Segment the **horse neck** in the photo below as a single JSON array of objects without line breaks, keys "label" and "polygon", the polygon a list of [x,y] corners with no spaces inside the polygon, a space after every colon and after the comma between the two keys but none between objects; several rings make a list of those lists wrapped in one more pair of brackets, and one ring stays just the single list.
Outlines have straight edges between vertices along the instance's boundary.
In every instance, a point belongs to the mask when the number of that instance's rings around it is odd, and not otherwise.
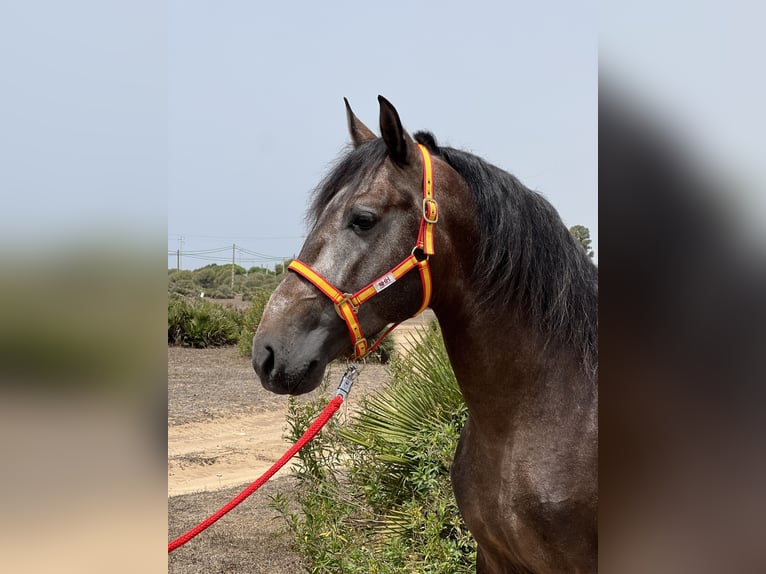
[{"label": "horse neck", "polygon": [[530,409],[540,412],[566,404],[584,404],[592,394],[592,387],[584,373],[576,353],[562,345],[550,342],[529,323],[523,312],[512,305],[502,308],[478,304],[469,294],[469,290],[463,290],[457,297],[449,298],[440,306],[433,307],[439,320],[448,354],[474,425],[483,426],[487,432],[506,434],[519,416],[529,415]]},{"label": "horse neck", "polygon": [[[472,193],[464,178],[437,158],[435,162],[438,172],[436,178],[440,183],[440,208],[446,216],[440,222],[440,241],[432,262],[434,293],[431,306],[439,320],[452,366],[473,420],[493,421],[503,433],[503,426],[512,425],[521,408],[550,412],[550,405],[568,405],[575,409],[587,403],[594,405],[594,384],[583,368],[583,358],[574,348],[555,341],[541,332],[539,323],[529,316],[528,303],[512,300],[503,303],[487,304],[481,302],[482,293],[472,277],[478,254],[469,247],[479,245],[480,228],[474,212],[465,206],[473,204]],[[591,288],[584,282],[579,288]]]}]

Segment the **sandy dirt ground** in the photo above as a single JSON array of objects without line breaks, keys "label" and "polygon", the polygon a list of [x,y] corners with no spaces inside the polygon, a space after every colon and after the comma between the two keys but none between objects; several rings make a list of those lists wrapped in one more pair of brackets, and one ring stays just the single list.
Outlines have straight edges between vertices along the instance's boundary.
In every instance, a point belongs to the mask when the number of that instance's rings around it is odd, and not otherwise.
[{"label": "sandy dirt ground", "polygon": [[208,422],[192,423],[170,427],[168,433],[168,496],[206,490],[214,490],[251,481],[265,471],[286,447],[286,443],[281,439],[285,418],[284,408],[273,412],[222,418]]}]

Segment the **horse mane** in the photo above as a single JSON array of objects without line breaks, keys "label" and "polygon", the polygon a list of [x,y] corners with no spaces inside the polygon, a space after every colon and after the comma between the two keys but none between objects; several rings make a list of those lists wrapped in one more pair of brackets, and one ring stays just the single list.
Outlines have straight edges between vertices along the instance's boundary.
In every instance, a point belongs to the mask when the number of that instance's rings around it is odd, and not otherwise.
[{"label": "horse mane", "polygon": [[[417,132],[414,136],[416,141],[447,162],[466,182],[471,190],[478,218],[480,238],[472,279],[483,296],[483,304],[491,306],[507,306],[513,299],[529,314],[531,322],[540,328],[547,343],[556,342],[572,346],[582,358],[585,373],[595,376],[598,360],[597,337],[598,324],[597,309],[597,269],[583,249],[574,239],[551,204],[539,194],[527,188],[514,176],[470,153],[452,148],[439,146],[431,132]],[[310,228],[314,227],[329,202],[346,187],[356,188],[379,169],[387,157],[387,149],[382,137],[364,143],[342,155],[314,192],[306,218]]]},{"label": "horse mane", "polygon": [[444,160],[465,180],[471,190],[478,218],[480,238],[472,279],[483,295],[483,304],[490,306],[506,306],[514,299],[530,316],[530,321],[539,327],[547,342],[557,342],[572,346],[581,357],[585,371],[592,376],[596,373],[598,361],[597,269],[580,245],[573,238],[553,206],[542,196],[524,186],[516,177],[470,153],[448,147],[440,147],[431,133],[417,132],[414,139]]}]

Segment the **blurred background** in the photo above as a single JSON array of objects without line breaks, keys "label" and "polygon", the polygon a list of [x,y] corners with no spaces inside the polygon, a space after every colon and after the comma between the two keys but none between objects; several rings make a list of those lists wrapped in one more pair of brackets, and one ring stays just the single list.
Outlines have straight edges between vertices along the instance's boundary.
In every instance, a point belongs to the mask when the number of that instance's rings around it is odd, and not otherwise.
[{"label": "blurred background", "polygon": [[638,7],[615,2],[601,5],[599,32],[599,217],[601,226],[600,307],[601,400],[600,405],[600,558],[602,570],[612,572],[757,572],[766,567],[762,538],[762,517],[766,511],[764,446],[766,277],[766,215],[763,100],[766,95],[766,81],[759,71],[765,47],[759,24],[766,14],[762,5],[740,2],[642,2]]},{"label": "blurred background", "polygon": [[162,572],[166,565],[165,469],[166,438],[165,263],[162,254],[166,237],[167,197],[167,6],[148,2],[104,3],[76,1],[70,2],[3,3],[0,7],[0,333],[0,508],[0,572]]}]

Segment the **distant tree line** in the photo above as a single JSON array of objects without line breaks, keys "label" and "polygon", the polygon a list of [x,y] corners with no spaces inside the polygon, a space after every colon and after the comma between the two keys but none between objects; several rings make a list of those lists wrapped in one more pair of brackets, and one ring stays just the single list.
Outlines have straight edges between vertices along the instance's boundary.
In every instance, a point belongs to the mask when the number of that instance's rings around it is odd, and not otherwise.
[{"label": "distant tree line", "polygon": [[271,293],[285,276],[286,264],[277,263],[273,271],[264,267],[254,266],[247,269],[238,265],[227,264],[219,265],[214,263],[194,270],[186,270],[168,269],[168,291],[170,295],[192,296],[218,299],[225,298],[231,298],[237,295],[241,295],[243,300],[250,300],[258,293]]}]

